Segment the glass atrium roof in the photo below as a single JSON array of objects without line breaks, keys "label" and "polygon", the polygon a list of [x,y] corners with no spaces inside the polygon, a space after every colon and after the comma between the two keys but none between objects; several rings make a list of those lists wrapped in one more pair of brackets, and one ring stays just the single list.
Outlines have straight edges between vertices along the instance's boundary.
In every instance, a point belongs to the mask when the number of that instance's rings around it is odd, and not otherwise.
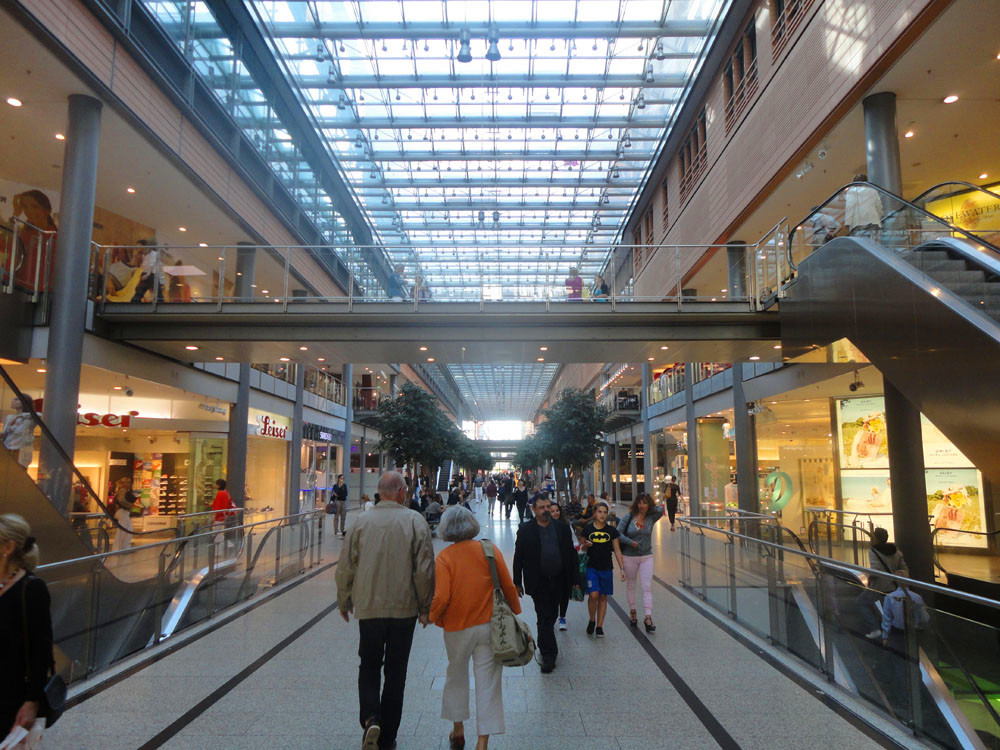
[{"label": "glass atrium roof", "polygon": [[451,364],[447,366],[467,401],[480,420],[531,420],[542,403],[548,388],[558,368],[559,364],[509,364],[485,365]]},{"label": "glass atrium roof", "polygon": [[435,299],[492,297],[561,295],[568,266],[576,265],[585,277],[600,271],[693,78],[728,0],[283,0],[252,3],[257,20],[358,200],[391,256],[405,265],[408,279],[422,275]]}]

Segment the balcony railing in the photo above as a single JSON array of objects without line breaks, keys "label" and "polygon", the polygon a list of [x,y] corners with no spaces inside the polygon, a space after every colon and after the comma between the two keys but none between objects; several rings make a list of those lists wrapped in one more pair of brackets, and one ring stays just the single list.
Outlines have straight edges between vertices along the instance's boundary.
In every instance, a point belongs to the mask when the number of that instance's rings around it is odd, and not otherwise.
[{"label": "balcony railing", "polygon": [[683,392],[685,388],[685,365],[681,363],[666,370],[649,385],[648,402],[653,404]]},{"label": "balcony railing", "polygon": [[640,389],[632,388],[611,388],[601,395],[599,402],[602,406],[609,408],[614,414],[618,413],[637,414],[641,411],[641,393]]},{"label": "balcony railing", "polygon": [[725,123],[727,136],[749,105],[758,88],[757,63],[754,59],[747,68],[743,77],[735,87],[727,101],[725,109]]},{"label": "balcony railing", "polygon": [[367,412],[375,412],[382,403],[392,398],[389,393],[375,387],[355,386],[353,393],[353,407],[355,414]]}]

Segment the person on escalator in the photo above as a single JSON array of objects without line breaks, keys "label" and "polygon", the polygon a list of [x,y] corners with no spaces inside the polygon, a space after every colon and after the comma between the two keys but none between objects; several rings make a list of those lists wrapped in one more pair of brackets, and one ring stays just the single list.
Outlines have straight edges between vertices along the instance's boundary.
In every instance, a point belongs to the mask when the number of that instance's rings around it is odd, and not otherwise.
[{"label": "person on escalator", "polygon": [[[868,582],[868,586],[859,596],[857,602],[858,610],[863,622],[867,638],[874,640],[879,639],[883,633],[879,627],[881,615],[875,605],[886,595],[895,590],[896,584],[895,580],[871,574]],[[872,542],[869,552],[869,565],[870,569],[908,578],[908,568],[902,553],[894,543],[888,542],[888,533],[886,529],[879,527],[872,531]]]},{"label": "person on escalator", "polygon": [[32,417],[33,406],[28,396],[14,398],[11,404],[13,412],[4,419],[3,428],[0,437],[4,447],[20,465],[26,469],[30,465],[33,453],[34,431],[34,421]]},{"label": "person on escalator", "polygon": [[[862,184],[855,184],[847,189],[845,196],[845,223],[849,228],[851,236],[865,236],[875,238],[877,232],[881,227],[884,210],[879,192],[873,188]],[[862,173],[854,176],[853,183],[868,183],[867,174]]]}]

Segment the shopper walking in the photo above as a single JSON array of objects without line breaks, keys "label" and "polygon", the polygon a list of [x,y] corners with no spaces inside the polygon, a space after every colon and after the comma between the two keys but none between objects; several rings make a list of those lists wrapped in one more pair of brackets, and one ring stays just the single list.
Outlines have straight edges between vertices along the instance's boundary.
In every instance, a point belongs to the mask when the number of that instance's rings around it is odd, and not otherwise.
[{"label": "shopper walking", "polygon": [[518,521],[521,522],[528,519],[526,515],[527,511],[528,497],[528,492],[524,480],[519,480],[517,487],[513,495],[513,500],[518,512]]},{"label": "shopper walking", "polygon": [[434,560],[430,529],[420,514],[407,508],[406,486],[399,472],[391,471],[381,476],[378,486],[381,502],[372,510],[361,515],[354,523],[341,552],[336,573],[337,594],[341,616],[347,622],[352,611],[358,620],[360,637],[359,651],[360,661],[358,687],[364,750],[388,749],[394,747],[401,719],[407,666],[416,621],[427,627],[434,590]]},{"label": "shopper walking", "polygon": [[5,417],[0,438],[4,447],[22,467],[27,468],[31,463],[33,448],[34,421],[32,417],[33,405],[27,396],[21,397],[15,396],[11,403],[12,414]]},{"label": "shopper walking", "polygon": [[344,480],[343,473],[337,476],[336,484],[333,490],[333,500],[335,504],[333,516],[333,532],[335,536],[338,533],[346,537],[346,517],[348,501],[348,488]]},{"label": "shopper walking", "polygon": [[462,506],[449,508],[443,515],[438,530],[439,539],[454,543],[439,554],[435,566],[435,588],[430,614],[431,622],[443,628],[448,664],[442,700],[442,719],[454,722],[449,738],[451,748],[464,748],[464,722],[470,718],[469,701],[469,661],[472,660],[475,683],[478,750],[486,750],[490,735],[503,734],[505,730],[502,693],[502,665],[495,661],[491,638],[491,621],[494,588],[488,560],[482,544],[493,545],[497,575],[506,600],[515,615],[521,612],[519,598],[501,553],[492,542],[474,540],[481,528],[474,514]]},{"label": "shopper walking", "polygon": [[642,590],[645,617],[644,626],[647,633],[656,631],[652,618],[652,581],[654,565],[652,551],[652,532],[657,522],[663,517],[664,508],[655,504],[654,498],[647,493],[641,493],[632,504],[629,511],[618,524],[618,531],[620,535],[628,604],[630,609],[630,625],[637,627],[636,596],[636,581],[639,580]]},{"label": "shopper walking", "polygon": [[552,523],[549,499],[543,495],[534,502],[535,518],[520,525],[517,533],[513,566],[513,579],[519,595],[526,593],[532,597],[536,613],[537,645],[542,658],[541,671],[548,674],[555,668],[558,652],[554,629],[561,600],[570,592],[577,567],[577,556],[569,528],[562,523]]},{"label": "shopper walking", "polygon": [[566,288],[567,299],[571,301],[582,301],[583,278],[579,275],[578,269],[574,266],[569,269],[569,273],[564,283]]},{"label": "shopper walking", "polygon": [[391,301],[397,302],[401,302],[408,296],[406,289],[404,278],[404,269],[403,265],[396,265],[393,272],[389,278],[387,286],[387,295]]},{"label": "shopper walking", "polygon": [[665,485],[665,504],[671,531],[675,531],[675,522],[680,496],[680,486],[675,482],[676,477],[672,476],[668,476]]},{"label": "shopper walking", "polygon": [[615,527],[607,523],[609,508],[605,502],[599,502],[596,506],[593,519],[583,527],[581,534],[581,550],[589,553],[586,571],[589,619],[586,633],[600,638],[604,637],[603,624],[607,608],[607,597],[613,595],[613,572],[612,553],[617,560],[622,571],[622,581],[625,577],[624,565],[619,542],[619,532]]},{"label": "shopper walking", "polygon": [[[568,628],[566,617],[571,594],[572,584],[570,588],[564,591],[559,602],[558,617],[558,629],[565,632]],[[549,507],[551,519],[553,523],[560,524],[568,527],[568,523],[564,520],[561,508],[558,503],[552,502]]]},{"label": "shopper walking", "polygon": [[497,485],[492,478],[486,486],[486,493],[488,504],[488,513],[490,517],[492,517],[498,494],[498,489]]},{"label": "shopper walking", "polygon": [[484,478],[482,472],[477,472],[477,473],[473,480],[474,491],[477,504],[482,502],[483,496],[483,492]]},{"label": "shopper walking", "polygon": [[[132,544],[133,528],[131,514],[138,501],[138,494],[129,489],[119,494],[116,490],[115,499],[115,507],[114,518],[117,524],[114,542],[111,551],[115,552],[130,549]],[[115,565],[123,564],[122,556],[115,556],[114,561]]]},{"label": "shopper walking", "polygon": [[54,666],[52,629],[50,613],[50,597],[45,582],[32,574],[39,561],[39,548],[25,519],[16,514],[2,514],[0,518],[0,664],[4,665],[0,672],[0,743],[16,725],[30,732],[42,709],[44,696],[43,689]]},{"label": "shopper walking", "polygon": [[[854,184],[847,188],[845,196],[845,225],[849,227],[850,234],[876,238],[878,231],[881,227],[884,210],[880,194],[872,187],[866,184]],[[859,173],[853,179],[853,183],[868,183],[867,174]]]}]

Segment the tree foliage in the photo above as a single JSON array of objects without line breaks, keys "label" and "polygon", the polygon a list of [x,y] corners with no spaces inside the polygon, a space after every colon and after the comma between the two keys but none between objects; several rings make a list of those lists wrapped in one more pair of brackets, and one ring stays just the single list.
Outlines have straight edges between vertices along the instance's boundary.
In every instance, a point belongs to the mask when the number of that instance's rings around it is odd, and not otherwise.
[{"label": "tree foliage", "polygon": [[552,458],[545,436],[544,431],[540,430],[522,440],[520,445],[512,460],[512,464],[522,472],[535,471],[544,465],[546,461]]},{"label": "tree foliage", "polygon": [[609,412],[607,408],[599,405],[588,392],[569,388],[562,391],[558,400],[548,409],[543,412],[545,419],[536,433],[542,455],[559,466],[571,468],[576,475],[592,463],[603,446],[602,433]]},{"label": "tree foliage", "polygon": [[435,467],[451,455],[455,445],[455,428],[441,410],[433,396],[412,383],[405,383],[396,399],[383,401],[379,406],[373,421],[381,436],[377,449],[387,452],[396,466],[405,466],[414,461],[421,463],[428,467]]}]

